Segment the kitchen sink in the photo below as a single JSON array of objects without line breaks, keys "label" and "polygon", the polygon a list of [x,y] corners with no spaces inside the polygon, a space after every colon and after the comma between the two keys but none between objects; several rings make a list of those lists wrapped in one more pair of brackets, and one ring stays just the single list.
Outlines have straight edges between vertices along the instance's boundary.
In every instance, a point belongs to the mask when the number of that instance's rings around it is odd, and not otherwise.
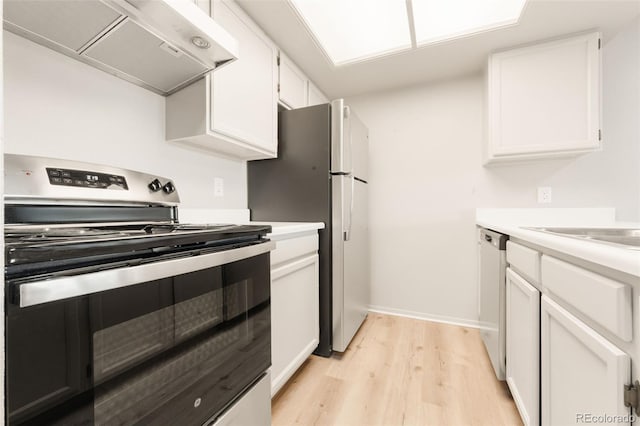
[{"label": "kitchen sink", "polygon": [[619,245],[631,249],[640,250],[640,229],[624,228],[583,228],[537,227],[531,227],[526,229],[575,238],[597,242]]}]

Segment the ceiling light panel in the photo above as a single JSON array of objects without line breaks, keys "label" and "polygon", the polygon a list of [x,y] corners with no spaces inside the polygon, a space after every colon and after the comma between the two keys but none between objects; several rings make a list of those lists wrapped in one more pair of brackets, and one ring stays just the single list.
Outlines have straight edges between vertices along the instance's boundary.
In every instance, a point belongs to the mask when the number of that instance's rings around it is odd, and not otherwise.
[{"label": "ceiling light panel", "polygon": [[411,41],[405,0],[289,0],[302,18],[328,56],[335,65],[341,65],[399,50],[411,48]]},{"label": "ceiling light panel", "polygon": [[527,0],[412,0],[412,5],[417,45],[421,45],[459,37],[507,25],[516,24]]}]

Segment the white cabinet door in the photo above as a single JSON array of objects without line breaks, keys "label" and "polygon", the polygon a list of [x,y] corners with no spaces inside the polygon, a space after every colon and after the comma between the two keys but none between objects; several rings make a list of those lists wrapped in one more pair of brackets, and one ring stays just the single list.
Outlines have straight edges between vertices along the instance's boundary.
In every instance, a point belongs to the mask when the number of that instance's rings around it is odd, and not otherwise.
[{"label": "white cabinet door", "polygon": [[539,424],[539,382],[540,360],[539,356],[540,348],[540,292],[508,267],[506,277],[506,380],[520,414],[525,425],[530,426]]},{"label": "white cabinet door", "polygon": [[275,395],[278,391],[295,372],[315,349],[319,342],[319,256],[315,254],[298,260],[282,264],[271,272],[272,280],[271,284],[272,350],[272,373],[271,395]]},{"label": "white cabinet door", "polygon": [[310,106],[328,103],[329,100],[309,79],[308,84],[308,98],[307,105]]},{"label": "white cabinet door", "polygon": [[564,425],[586,423],[585,416],[611,416],[630,417],[630,409],[624,406],[623,397],[624,385],[630,383],[630,360],[629,356],[544,295],[541,304],[541,423],[545,425]]},{"label": "white cabinet door", "polygon": [[211,10],[214,19],[238,41],[240,54],[238,60],[223,66],[199,80],[166,98],[166,127],[165,136],[168,141],[194,146],[202,150],[245,160],[272,158],[277,157],[277,105],[278,99],[277,86],[278,72],[276,47],[245,13],[234,2],[215,0],[210,3],[206,0],[196,0],[203,10]]},{"label": "white cabinet door", "polygon": [[279,97],[280,101],[290,108],[294,109],[307,106],[307,77],[295,65],[287,56],[280,52],[279,67]]},{"label": "white cabinet door", "polygon": [[211,7],[210,0],[192,0],[199,8],[209,16],[211,16],[211,12],[210,7]]},{"label": "white cabinet door", "polygon": [[230,2],[216,0],[212,2],[213,19],[238,40],[240,52],[240,59],[210,74],[211,131],[223,134],[239,141],[273,153],[277,152],[277,49],[258,27],[235,5]]},{"label": "white cabinet door", "polygon": [[600,76],[601,62],[599,32],[579,36],[496,53],[490,56],[488,72],[488,162],[519,159],[526,159],[577,154],[600,149]]}]

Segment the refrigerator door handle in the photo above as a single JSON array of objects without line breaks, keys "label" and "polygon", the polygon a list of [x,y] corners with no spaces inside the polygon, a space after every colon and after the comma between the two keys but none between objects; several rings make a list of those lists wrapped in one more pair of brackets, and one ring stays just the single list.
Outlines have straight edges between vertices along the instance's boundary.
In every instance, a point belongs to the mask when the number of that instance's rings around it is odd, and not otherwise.
[{"label": "refrigerator door handle", "polygon": [[349,206],[349,211],[348,218],[349,216],[348,225],[344,233],[344,241],[349,241],[352,228],[353,216],[354,206],[354,202],[355,196],[354,198],[355,184],[355,178],[352,174],[351,176],[349,176],[351,183],[350,199]]},{"label": "refrigerator door handle", "polygon": [[353,149],[352,130],[352,126],[350,118],[351,112],[349,105],[344,107],[344,112],[345,132],[348,139],[344,147],[345,151],[344,155],[346,171],[352,174],[354,173],[353,166]]},{"label": "refrigerator door handle", "polygon": [[348,140],[344,149],[349,151],[343,156],[349,161],[348,167],[350,174],[349,176],[351,185],[350,194],[348,221],[348,225],[344,234],[344,240],[349,242],[352,228],[354,204],[355,176],[354,178],[352,167],[353,144],[351,128],[351,124],[349,118],[351,114],[349,106],[345,106],[343,110],[344,118],[346,126]]},{"label": "refrigerator door handle", "polygon": [[331,158],[330,173],[352,173],[352,163],[351,119],[352,114],[349,107],[344,104],[344,99],[339,99],[331,102]]}]

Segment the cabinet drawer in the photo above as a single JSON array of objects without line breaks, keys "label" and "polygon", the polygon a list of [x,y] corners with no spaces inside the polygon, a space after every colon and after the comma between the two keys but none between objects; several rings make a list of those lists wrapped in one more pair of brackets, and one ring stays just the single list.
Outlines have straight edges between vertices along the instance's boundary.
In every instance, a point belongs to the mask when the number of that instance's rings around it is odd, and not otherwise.
[{"label": "cabinet drawer", "polygon": [[548,291],[557,296],[625,341],[632,341],[632,303],[630,286],[624,284],[546,255],[542,255],[542,284]]},{"label": "cabinet drawer", "polygon": [[312,253],[317,252],[318,248],[318,233],[294,238],[279,240],[276,241],[276,249],[271,252],[271,266],[275,265]]},{"label": "cabinet drawer", "polygon": [[534,250],[508,240],[506,248],[507,248],[507,261],[511,266],[511,267],[519,272],[529,280],[535,283],[540,283],[540,253]]}]

